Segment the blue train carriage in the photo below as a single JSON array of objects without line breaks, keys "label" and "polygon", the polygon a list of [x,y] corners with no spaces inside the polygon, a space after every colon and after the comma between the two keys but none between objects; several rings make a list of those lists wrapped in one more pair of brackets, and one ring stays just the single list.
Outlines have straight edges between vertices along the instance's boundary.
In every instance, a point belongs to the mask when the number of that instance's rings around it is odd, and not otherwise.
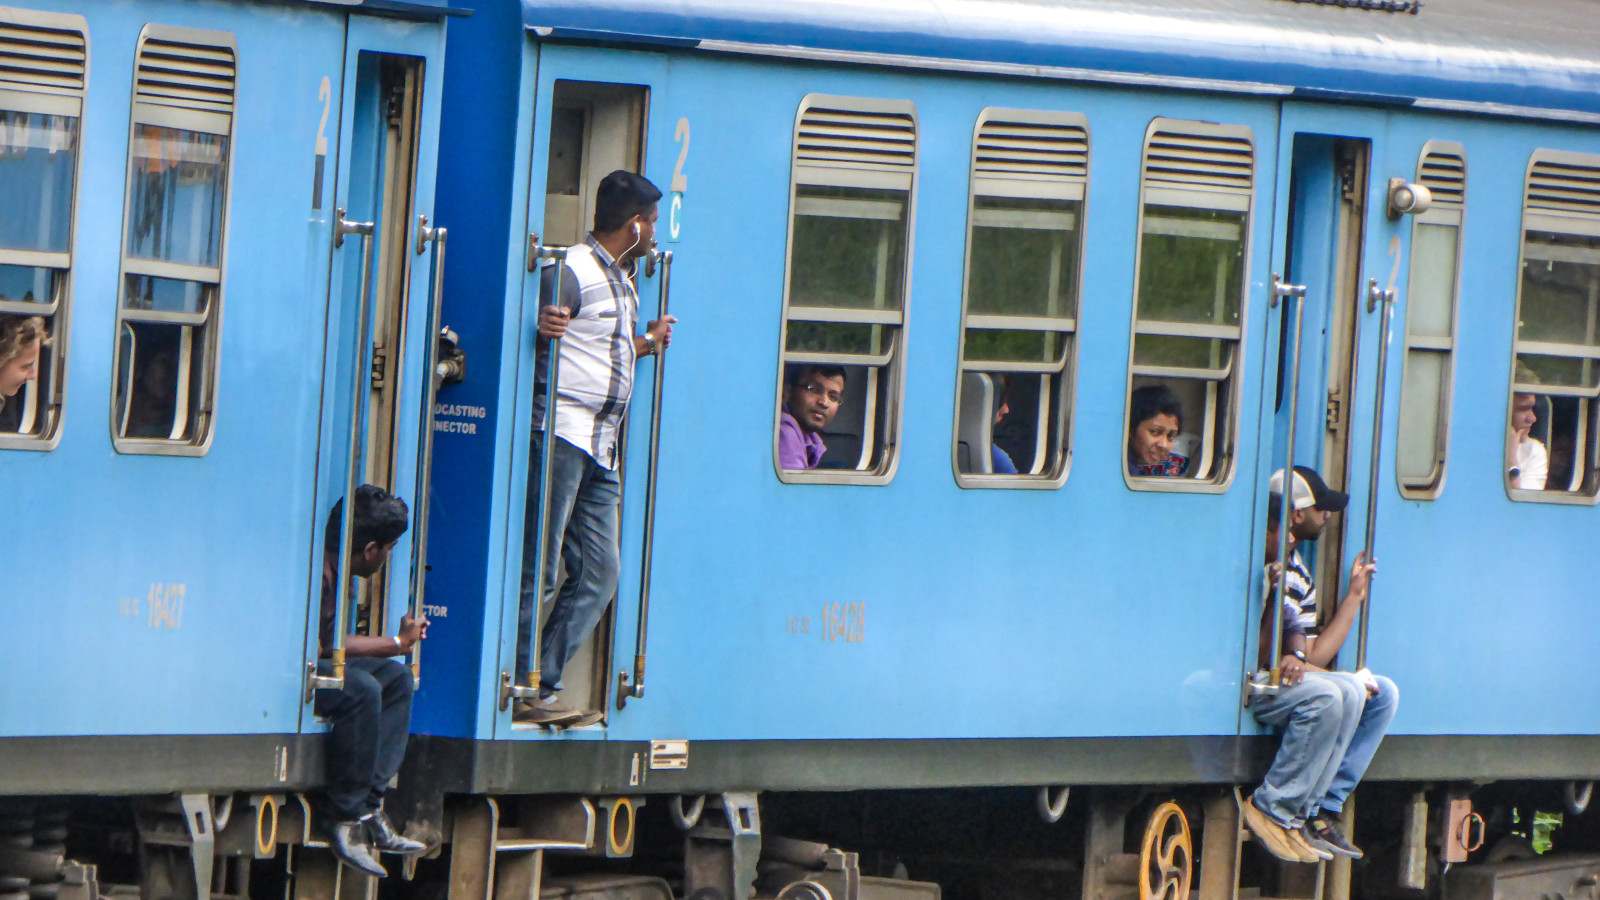
[{"label": "blue train carriage", "polygon": [[[337,2],[93,2],[14,0],[0,7],[0,315],[43,316],[50,336],[38,377],[0,410],[0,473],[9,502],[32,524],[7,538],[5,596],[11,647],[0,664],[0,819],[8,855],[0,864],[0,894],[91,897],[136,880],[144,897],[242,893],[252,859],[298,857],[305,883],[336,884],[332,857],[305,850],[307,812],[296,789],[321,781],[321,724],[308,703],[317,644],[323,522],[353,480],[378,481],[417,504],[434,363],[435,283],[445,243],[433,219],[447,7],[431,0],[341,0]],[[347,602],[349,627],[380,629],[404,612],[418,577],[409,535],[387,577]]]},{"label": "blue train carriage", "polygon": [[[784,896],[1055,888],[1090,896],[1374,895],[1451,891],[1577,882],[1592,864],[1570,856],[1519,864],[1535,810],[1565,811],[1559,847],[1593,848],[1586,784],[1599,767],[1594,687],[1577,654],[1548,650],[1583,617],[1584,554],[1571,545],[1596,498],[1595,321],[1600,169],[1593,25],[1559,4],[1509,13],[1492,4],[1218,2],[1200,16],[1178,3],[719,4],[484,2],[452,29],[440,205],[458,235],[446,276],[445,322],[460,333],[472,376],[440,392],[429,604],[437,613],[406,778],[419,822],[452,847],[451,897],[498,895],[486,865],[522,892],[541,879],[544,851],[647,856],[630,871],[671,875],[677,894],[739,897],[785,890]],[[513,721],[515,634],[525,521],[539,272],[550,251],[583,238],[599,177],[616,167],[640,170],[662,187],[659,266],[637,278],[645,319],[667,304],[684,321],[667,360],[640,363],[623,463],[622,585],[587,654],[568,667],[565,697],[608,712],[600,726],[552,733]],[[1374,852],[1361,866],[1278,867],[1240,844],[1234,788],[1258,781],[1275,743],[1240,706],[1256,656],[1267,476],[1287,458],[1314,465],[1355,499],[1315,554],[1322,595],[1334,597],[1357,552],[1371,545],[1383,564],[1371,616],[1340,661],[1391,674],[1406,698],[1362,795],[1356,833]],[[786,365],[842,365],[849,385],[817,471],[780,470],[774,434]],[[1183,400],[1183,478],[1133,477],[1126,460],[1130,390],[1159,382]],[[1550,469],[1541,488],[1517,482],[1507,458],[1510,398],[1532,392]],[[552,874],[615,872],[596,860],[552,860]],[[1004,441],[1020,475],[995,474],[990,447]]]}]

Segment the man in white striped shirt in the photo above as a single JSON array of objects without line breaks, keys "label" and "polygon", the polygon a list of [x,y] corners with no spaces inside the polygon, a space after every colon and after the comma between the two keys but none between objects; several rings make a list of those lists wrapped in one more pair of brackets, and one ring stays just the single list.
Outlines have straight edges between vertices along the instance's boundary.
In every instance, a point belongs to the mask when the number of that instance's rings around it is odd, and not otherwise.
[{"label": "man in white striped shirt", "polygon": [[[652,250],[661,192],[643,176],[620,170],[607,175],[597,188],[594,231],[570,249],[559,279],[561,296],[555,297],[556,268],[548,267],[541,278],[540,337],[560,338],[550,512],[543,578],[536,571],[540,468],[543,450],[550,343],[539,340],[533,414],[533,451],[530,456],[517,650],[518,678],[529,671],[536,596],[551,606],[541,634],[540,699],[517,705],[516,719],[546,725],[572,727],[596,723],[601,713],[565,707],[557,702],[564,667],[593,629],[615,593],[618,579],[618,446],[638,358],[663,351],[671,341],[673,317],[650,323],[642,335],[637,334],[639,299],[633,282],[634,264]],[[557,556],[565,565],[566,577],[556,595]]]}]

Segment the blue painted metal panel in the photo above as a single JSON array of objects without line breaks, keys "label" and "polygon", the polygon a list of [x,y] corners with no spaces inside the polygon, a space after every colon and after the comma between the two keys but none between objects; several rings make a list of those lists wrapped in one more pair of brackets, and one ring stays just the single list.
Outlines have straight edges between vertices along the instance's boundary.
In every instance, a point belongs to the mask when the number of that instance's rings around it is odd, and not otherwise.
[{"label": "blue painted metal panel", "polygon": [[[300,273],[309,266],[301,240],[312,181],[312,144],[322,107],[315,101],[321,75],[338,69],[345,17],[319,10],[213,2],[92,5],[50,1],[32,7],[88,14],[91,59],[79,189],[68,389],[61,445],[50,453],[7,452],[0,466],[7,493],[38,514],[37,528],[8,538],[7,558],[35,563],[10,567],[5,595],[14,646],[47,649],[47,654],[6,653],[0,671],[15,702],[0,704],[0,735],[283,732],[295,730],[308,590],[316,426],[322,297],[304,293]],[[237,110],[215,440],[203,458],[118,455],[111,447],[108,415],[117,270],[122,229],[133,55],[141,27],[150,22],[232,32],[238,42]],[[156,596],[173,615],[152,615]],[[182,596],[181,615],[169,601]]]},{"label": "blue painted metal panel", "polygon": [[776,4],[750,0],[522,0],[527,27],[578,37],[647,40],[672,44],[718,41],[865,54],[905,55],[1023,67],[1061,67],[1172,78],[1197,78],[1278,85],[1304,92],[1405,102],[1422,98],[1600,112],[1600,39],[1587,6],[1574,0],[1509,7],[1491,0],[1430,4],[1417,16],[1307,6],[1275,0],[1046,0],[909,0],[856,4],[801,0]]},{"label": "blue painted metal panel", "polygon": [[[1223,496],[1132,493],[1118,475],[1130,294],[1139,147],[1153,107],[1131,92],[964,81],[740,61],[544,46],[538,62],[541,100],[556,79],[618,80],[652,89],[646,175],[666,185],[676,161],[675,122],[686,114],[693,124],[685,230],[674,275],[675,311],[684,319],[666,392],[648,698],[613,716],[609,737],[751,738],[1234,733],[1256,494],[1244,478]],[[887,487],[785,486],[772,474],[769,430],[785,259],[789,158],[795,112],[804,93],[814,92],[913,99],[921,124],[921,183],[910,311],[906,435],[900,472]],[[1074,109],[1090,115],[1093,166],[1078,409],[1079,451],[1068,486],[1057,492],[962,491],[951,482],[948,458],[971,128],[987,105]],[[652,368],[646,363],[637,384],[627,474],[618,662],[626,661],[636,620],[641,503]],[[1272,171],[1276,104],[1171,97],[1160,113],[1248,124],[1256,134],[1263,172]],[[818,631],[820,606],[837,601],[868,604],[866,643],[825,642]],[[1257,212],[1246,343],[1261,347],[1270,219]],[[511,433],[513,505],[526,482],[525,410],[487,409]],[[507,620],[515,608],[514,553],[483,601]],[[524,289],[506,288],[507,304],[522,304],[517,343],[525,359],[531,351],[533,314]],[[531,148],[532,195],[542,199],[546,137],[537,133]],[[491,546],[517,546],[513,517],[490,522]],[[1254,416],[1245,416],[1243,472],[1254,470]],[[1206,522],[1203,533],[1168,541],[1172,526],[1190,517]],[[704,103],[728,84],[740,84],[746,103]],[[1125,666],[1130,647],[1158,646],[1136,673]],[[1171,579],[1146,576],[1151,552],[1171,563]],[[914,550],[953,542],[961,549],[933,560]],[[1260,180],[1257,209],[1271,210],[1272,181]],[[1258,384],[1246,379],[1244,408],[1255,409]],[[790,634],[789,621],[809,617],[807,634]],[[494,638],[508,656],[510,633]]]},{"label": "blue painted metal panel", "polygon": [[[280,733],[299,729],[303,664],[315,641],[313,606],[320,569],[321,522],[315,496],[321,428],[329,221],[333,204],[331,159],[320,212],[312,209],[317,135],[338,142],[338,86],[348,32],[346,10],[212,1],[93,5],[88,13],[90,65],[76,225],[68,390],[61,445],[50,453],[6,452],[0,466],[7,493],[41,514],[38,529],[9,539],[7,558],[37,563],[11,566],[5,595],[15,644],[42,652],[7,654],[0,668],[14,702],[0,705],[0,735]],[[118,455],[111,447],[108,415],[111,347],[128,146],[128,111],[136,38],[147,23],[226,31],[238,40],[237,96],[215,439],[206,455],[194,458]],[[424,112],[418,203],[431,203],[438,101]],[[389,21],[385,32],[412,34],[415,52],[437,58],[443,46],[440,26]],[[29,7],[83,13],[83,4],[42,0]],[[318,97],[324,77],[334,85],[327,107]],[[421,399],[411,385],[401,402],[415,408]],[[415,409],[400,424],[415,434]],[[417,326],[408,353],[421,347]]]},{"label": "blue painted metal panel", "polygon": [[425,648],[425,678],[414,709],[413,726],[418,733],[486,736],[492,733],[501,617],[500,586],[505,568],[507,515],[521,516],[521,504],[508,501],[515,438],[508,426],[516,395],[515,365],[520,323],[529,144],[533,134],[535,49],[522,36],[513,7],[500,6],[451,23],[442,130],[451,137],[443,144],[436,221],[451,230],[442,320],[459,332],[469,362],[466,382],[440,388],[433,468],[433,511],[429,551],[429,604],[446,607],[446,614],[436,618]]}]

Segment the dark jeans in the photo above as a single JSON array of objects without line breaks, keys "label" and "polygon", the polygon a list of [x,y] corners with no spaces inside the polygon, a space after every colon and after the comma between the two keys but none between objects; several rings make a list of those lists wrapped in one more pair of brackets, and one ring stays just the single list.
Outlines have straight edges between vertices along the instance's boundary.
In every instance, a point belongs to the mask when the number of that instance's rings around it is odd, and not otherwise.
[{"label": "dark jeans", "polygon": [[[551,607],[541,639],[541,693],[548,695],[560,690],[564,668],[595,627],[616,592],[619,572],[618,519],[620,488],[617,472],[600,466],[587,453],[564,440],[557,439],[552,476],[552,499],[543,580],[543,602]],[[535,565],[538,547],[539,487],[542,435],[534,436],[526,506],[515,678],[521,683],[530,665],[530,645],[541,584]],[[556,581],[558,557],[567,574],[557,594]]]},{"label": "dark jeans", "polygon": [[[315,693],[314,713],[331,721],[326,763],[327,785],[324,793],[328,802],[326,813],[331,822],[357,819],[378,809],[384,793],[402,763],[406,753],[414,683],[409,667],[392,658],[356,658],[347,660],[343,690],[320,689]],[[318,662],[319,674],[332,675],[331,662]]]}]

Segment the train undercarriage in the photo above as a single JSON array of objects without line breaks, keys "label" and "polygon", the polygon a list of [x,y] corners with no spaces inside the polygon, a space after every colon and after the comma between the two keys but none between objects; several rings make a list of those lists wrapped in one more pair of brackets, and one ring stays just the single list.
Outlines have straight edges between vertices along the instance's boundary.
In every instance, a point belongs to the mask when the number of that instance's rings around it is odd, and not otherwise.
[{"label": "train undercarriage", "polygon": [[1229,785],[800,792],[588,796],[576,794],[401,796],[408,833],[431,844],[421,858],[383,857],[391,877],[380,882],[339,864],[319,831],[313,797],[303,793],[188,794],[126,798],[0,798],[0,900],[243,900],[248,897],[293,900],[532,900],[1029,900],[1046,897],[1073,900],[1394,900],[1600,897],[1600,815],[1588,812],[1592,784],[1570,782],[1374,783],[1363,787],[1346,813],[1346,828],[1367,852],[1363,860],[1294,865],[1279,863],[1256,847],[1240,820],[1241,789]]}]

